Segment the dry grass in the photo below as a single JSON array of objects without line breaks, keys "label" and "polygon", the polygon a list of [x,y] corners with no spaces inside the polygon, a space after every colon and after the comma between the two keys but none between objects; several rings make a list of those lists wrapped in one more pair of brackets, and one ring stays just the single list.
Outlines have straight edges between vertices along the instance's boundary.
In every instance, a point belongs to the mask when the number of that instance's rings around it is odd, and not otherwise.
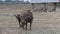
[{"label": "dry grass", "polygon": [[[11,26],[15,27],[13,26],[17,27],[18,26],[17,19],[12,15],[20,13],[22,11],[26,11],[24,10],[31,9],[31,6],[30,4],[25,5],[27,4],[20,4],[18,5],[1,5],[0,8],[0,24],[1,26],[0,27],[10,27],[10,26],[13,27]],[[60,12],[41,12],[43,13],[37,12],[33,12],[34,18],[33,22],[35,26],[36,25],[38,24],[41,25],[48,24],[52,24],[54,25],[57,24],[55,25],[59,24],[59,16]],[[37,8],[41,5],[35,5],[36,9]],[[42,4],[41,6],[43,6]],[[36,24],[35,25],[35,23],[36,23]],[[6,25],[7,26],[5,26],[5,25]],[[29,8],[29,7],[30,7],[30,8]]]},{"label": "dry grass", "polygon": [[[29,34],[29,33],[32,33],[32,34],[59,34],[60,33],[59,29],[60,30],[59,28],[60,28],[60,12],[58,11],[57,12],[43,12],[41,13],[41,12],[33,12],[33,16],[34,16],[33,24],[32,24],[32,31],[31,32],[30,31],[26,32],[25,30],[24,33],[22,32],[24,34],[25,32]],[[4,32],[8,34],[17,34],[18,32],[21,33],[21,32],[18,27],[19,27],[17,19],[12,15],[20,13],[20,12],[25,10],[28,9],[28,7],[30,7],[30,4],[26,5],[23,4],[22,5],[2,5],[0,6],[0,28],[3,28],[2,30],[2,34],[4,34]],[[6,27],[10,27],[10,29],[9,28],[6,28]],[[31,8],[29,8],[30,10]],[[4,29],[5,27],[6,29]],[[16,30],[15,28],[17,28]],[[16,27],[14,28],[14,27]],[[8,32],[10,32],[8,33]],[[26,7],[27,7],[27,8]],[[59,9],[60,10],[60,9]],[[11,27],[12,27],[12,28]],[[17,31],[17,32],[16,31]],[[15,32],[15,33],[14,33]]]}]

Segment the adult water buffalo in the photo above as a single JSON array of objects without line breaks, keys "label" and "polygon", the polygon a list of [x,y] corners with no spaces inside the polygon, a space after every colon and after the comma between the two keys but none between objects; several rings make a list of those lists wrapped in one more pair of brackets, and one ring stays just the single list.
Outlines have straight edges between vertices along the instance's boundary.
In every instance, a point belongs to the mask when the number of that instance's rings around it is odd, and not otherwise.
[{"label": "adult water buffalo", "polygon": [[29,10],[25,11],[20,13],[22,14],[15,15],[18,20],[20,28],[21,27],[23,27],[24,30],[24,25],[26,25],[26,31],[27,29],[27,23],[30,23],[30,29],[31,31],[31,27],[33,19],[33,15],[31,11]]}]

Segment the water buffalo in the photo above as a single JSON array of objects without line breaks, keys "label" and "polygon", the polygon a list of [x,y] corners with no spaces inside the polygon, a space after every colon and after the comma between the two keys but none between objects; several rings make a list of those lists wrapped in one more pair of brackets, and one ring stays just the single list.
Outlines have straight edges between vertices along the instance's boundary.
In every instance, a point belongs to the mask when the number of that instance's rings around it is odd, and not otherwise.
[{"label": "water buffalo", "polygon": [[20,24],[21,20],[20,14],[15,14],[17,15],[13,15],[17,18],[19,25],[20,28]]},{"label": "water buffalo", "polygon": [[27,23],[30,23],[30,29],[31,31],[31,27],[33,19],[33,15],[31,11],[29,10],[25,11],[20,13],[22,14],[18,14],[17,16],[15,15],[18,20],[20,28],[21,27],[23,27],[24,30],[24,25],[26,25],[26,31],[27,29]]}]

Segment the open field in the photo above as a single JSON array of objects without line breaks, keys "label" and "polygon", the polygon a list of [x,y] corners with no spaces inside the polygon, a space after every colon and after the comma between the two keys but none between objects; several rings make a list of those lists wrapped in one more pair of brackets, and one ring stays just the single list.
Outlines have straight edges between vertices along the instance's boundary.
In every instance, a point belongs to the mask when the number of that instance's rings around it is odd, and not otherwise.
[{"label": "open field", "polygon": [[[0,5],[0,34],[60,34],[60,7],[59,9],[58,7],[56,12],[41,12],[43,13],[39,12],[32,12],[34,17],[33,23],[32,26],[32,30],[29,30],[29,27],[28,30],[24,30],[19,28],[19,27],[17,19],[12,15],[16,14],[21,13],[19,12],[26,10],[24,9],[32,9],[28,7],[30,7],[30,4],[27,5],[29,6],[27,6],[23,4],[21,5]],[[27,7],[28,8],[26,8],[26,7]]]}]

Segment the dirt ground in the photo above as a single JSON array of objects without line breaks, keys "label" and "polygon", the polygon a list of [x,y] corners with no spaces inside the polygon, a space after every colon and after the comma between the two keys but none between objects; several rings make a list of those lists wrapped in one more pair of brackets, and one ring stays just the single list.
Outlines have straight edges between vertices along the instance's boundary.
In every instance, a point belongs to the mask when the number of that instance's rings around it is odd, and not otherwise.
[{"label": "dirt ground", "polygon": [[[60,8],[57,8],[57,11],[56,12],[43,12],[41,13],[41,12],[32,12],[34,17],[34,19],[32,24],[32,30],[29,30],[29,27],[28,27],[28,30],[23,30],[23,29],[19,28],[18,22],[17,19],[13,16],[14,14],[20,13],[21,10],[19,10],[20,8],[19,7],[20,7],[20,6],[17,7],[17,5],[11,6],[10,5],[7,5],[7,6],[2,6],[0,5],[0,34],[60,34]],[[17,7],[15,10],[15,7]],[[3,7],[2,9],[1,7]],[[29,23],[28,26],[29,26]],[[22,5],[23,6],[23,5]],[[13,8],[12,8],[13,7]],[[19,8],[19,9],[18,9]]]}]

